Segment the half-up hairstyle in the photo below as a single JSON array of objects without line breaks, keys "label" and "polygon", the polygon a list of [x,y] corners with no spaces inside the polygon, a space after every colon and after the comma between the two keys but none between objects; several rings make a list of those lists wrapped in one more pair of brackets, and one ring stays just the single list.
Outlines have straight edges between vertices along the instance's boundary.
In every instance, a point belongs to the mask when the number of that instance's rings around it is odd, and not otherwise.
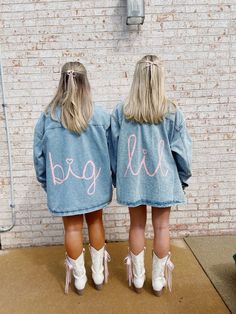
[{"label": "half-up hairstyle", "polygon": [[140,123],[159,123],[163,120],[165,115],[169,110],[169,103],[165,95],[164,76],[164,67],[161,61],[157,56],[153,55],[147,55],[137,62],[134,74],[131,88],[128,99],[124,107],[124,115],[127,120],[131,120]]},{"label": "half-up hairstyle", "polygon": [[79,134],[84,131],[87,127],[89,121],[93,113],[93,107],[90,86],[87,76],[87,72],[83,64],[79,62],[69,62],[63,65],[61,72],[61,75],[58,88],[56,94],[46,109],[46,112],[50,112],[52,120],[56,120],[56,109],[58,106],[61,107],[61,122],[63,126],[71,131]]}]

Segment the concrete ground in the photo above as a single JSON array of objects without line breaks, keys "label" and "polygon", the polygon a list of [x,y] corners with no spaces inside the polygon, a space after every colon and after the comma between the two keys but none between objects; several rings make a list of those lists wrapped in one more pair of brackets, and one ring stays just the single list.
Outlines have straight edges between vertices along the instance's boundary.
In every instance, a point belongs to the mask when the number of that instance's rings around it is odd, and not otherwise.
[{"label": "concrete ground", "polygon": [[68,295],[64,295],[64,246],[29,248],[0,251],[0,314],[25,314],[78,313],[86,314],[91,313],[122,313],[138,313],[195,314],[225,314],[230,312],[224,303],[184,240],[171,240],[172,260],[175,266],[173,274],[173,293],[169,293],[166,289],[161,297],[154,296],[151,287],[151,251],[152,245],[151,241],[147,241],[146,258],[146,269],[147,279],[142,293],[138,294],[128,287],[126,279],[126,270],[123,260],[127,253],[127,242],[108,243],[107,248],[113,260],[109,263],[109,282],[104,286],[102,291],[95,290],[91,282],[90,259],[88,249],[86,245],[86,261],[87,273],[89,280],[83,296],[78,296],[72,286]]},{"label": "concrete ground", "polygon": [[185,239],[185,243],[186,242],[206,273],[209,278],[216,289],[232,313],[236,313],[236,266],[234,261],[233,256],[236,252],[236,235],[220,235],[216,236],[189,237]]}]

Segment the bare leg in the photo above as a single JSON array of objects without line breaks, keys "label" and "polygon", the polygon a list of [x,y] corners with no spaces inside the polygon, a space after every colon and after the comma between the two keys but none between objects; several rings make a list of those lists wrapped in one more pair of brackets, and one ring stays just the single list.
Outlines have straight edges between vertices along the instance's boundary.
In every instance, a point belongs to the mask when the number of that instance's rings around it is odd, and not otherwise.
[{"label": "bare leg", "polygon": [[100,210],[85,214],[86,221],[88,226],[88,230],[89,236],[90,245],[97,250],[99,250],[104,246],[105,240],[105,234],[102,217],[102,214],[103,212],[101,208]]},{"label": "bare leg", "polygon": [[154,232],[153,249],[156,255],[160,258],[161,258],[165,257],[168,253],[170,249],[169,223],[170,207],[162,208],[152,207],[152,221]]},{"label": "bare leg", "polygon": [[146,214],[147,210],[146,209],[146,205],[139,205],[141,206],[133,207],[129,207],[130,219],[129,241],[129,248],[132,253],[136,255],[137,255],[144,249],[145,243],[145,234],[146,218]]},{"label": "bare leg", "polygon": [[75,215],[77,216],[73,216],[63,217],[63,219],[65,234],[64,239],[65,237],[65,248],[68,255],[70,257],[73,259],[77,259],[81,254],[83,249],[83,237],[82,233],[83,223],[83,215]]}]

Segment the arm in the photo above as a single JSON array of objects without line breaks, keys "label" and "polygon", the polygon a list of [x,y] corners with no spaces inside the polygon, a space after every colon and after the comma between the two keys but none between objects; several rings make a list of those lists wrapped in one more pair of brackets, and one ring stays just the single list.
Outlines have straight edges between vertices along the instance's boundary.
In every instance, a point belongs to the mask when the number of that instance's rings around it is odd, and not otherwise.
[{"label": "arm", "polygon": [[34,136],[33,154],[34,164],[37,179],[41,184],[42,188],[46,191],[46,163],[45,156],[43,150],[43,144],[44,128],[44,124],[45,116],[46,115],[42,114],[39,119],[35,127]]},{"label": "arm", "polygon": [[106,131],[106,135],[108,147],[109,155],[110,163],[110,167],[112,179],[113,186],[114,184],[114,180],[113,163],[113,149],[112,145],[111,130],[111,124],[108,129]]},{"label": "arm", "polygon": [[191,171],[192,153],[192,142],[187,130],[183,116],[180,110],[177,114],[173,137],[172,136],[171,147],[172,152],[178,171],[180,180],[182,184],[183,189],[188,186],[187,181],[192,175]]},{"label": "arm", "polygon": [[111,117],[111,163],[112,175],[112,179],[114,187],[116,187],[116,181],[117,163],[117,157],[118,145],[120,129],[120,125],[118,113],[118,106],[116,106],[113,111]]}]

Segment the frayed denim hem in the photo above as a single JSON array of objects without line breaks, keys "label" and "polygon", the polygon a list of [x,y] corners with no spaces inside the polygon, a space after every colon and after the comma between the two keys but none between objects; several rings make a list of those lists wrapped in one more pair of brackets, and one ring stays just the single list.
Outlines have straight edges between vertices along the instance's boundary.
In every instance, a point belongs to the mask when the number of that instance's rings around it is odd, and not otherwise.
[{"label": "frayed denim hem", "polygon": [[186,204],[186,202],[185,200],[181,201],[169,201],[165,202],[151,201],[143,199],[137,200],[139,201],[132,202],[128,202],[122,201],[118,199],[117,198],[117,202],[120,204],[125,205],[131,207],[135,207],[141,205],[146,205],[154,207],[169,207],[182,204]]},{"label": "frayed denim hem", "polygon": [[51,213],[55,216],[59,216],[62,217],[78,215],[90,213],[97,210],[106,208],[111,202],[111,199],[110,201],[103,203],[98,206],[96,206],[91,208],[77,209],[73,210],[69,210],[59,211],[61,210],[56,211],[50,208],[48,208]]}]

